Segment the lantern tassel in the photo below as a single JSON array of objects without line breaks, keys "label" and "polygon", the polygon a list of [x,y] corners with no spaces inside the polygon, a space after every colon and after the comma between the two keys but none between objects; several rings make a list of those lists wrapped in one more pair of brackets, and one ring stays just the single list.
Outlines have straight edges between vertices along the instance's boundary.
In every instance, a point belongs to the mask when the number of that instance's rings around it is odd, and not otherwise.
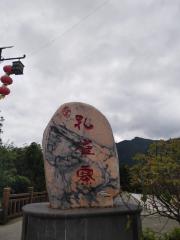
[{"label": "lantern tassel", "polygon": [[6,97],[4,96],[6,95],[2,94],[0,96],[0,100],[2,97],[2,99]]}]

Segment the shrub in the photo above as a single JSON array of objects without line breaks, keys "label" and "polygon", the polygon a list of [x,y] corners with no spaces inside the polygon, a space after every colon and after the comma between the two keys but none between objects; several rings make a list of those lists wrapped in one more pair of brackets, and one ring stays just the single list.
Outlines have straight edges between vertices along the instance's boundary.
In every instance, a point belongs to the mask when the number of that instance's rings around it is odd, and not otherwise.
[{"label": "shrub", "polygon": [[141,236],[140,240],[155,240],[155,231],[153,231],[150,227],[146,227],[146,230],[142,232],[142,236]]},{"label": "shrub", "polygon": [[151,227],[146,227],[145,231],[142,231],[142,235],[140,239],[141,240],[180,240],[180,228],[174,228],[174,230],[173,231],[169,233],[165,232],[163,235],[163,237],[159,236],[161,237],[155,237],[155,233],[157,233],[150,228]]}]

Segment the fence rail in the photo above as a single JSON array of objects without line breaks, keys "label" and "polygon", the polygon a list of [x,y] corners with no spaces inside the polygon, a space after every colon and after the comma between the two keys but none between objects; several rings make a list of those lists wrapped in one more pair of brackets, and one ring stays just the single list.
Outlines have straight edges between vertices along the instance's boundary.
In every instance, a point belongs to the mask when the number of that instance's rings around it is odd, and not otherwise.
[{"label": "fence rail", "polygon": [[22,207],[27,204],[43,202],[48,202],[49,200],[47,191],[39,192],[33,192],[34,188],[29,186],[28,193],[14,194],[10,194],[10,188],[4,188],[3,192],[2,205],[2,216],[1,218],[4,223],[6,223],[8,219],[14,218],[18,217],[22,215]]}]

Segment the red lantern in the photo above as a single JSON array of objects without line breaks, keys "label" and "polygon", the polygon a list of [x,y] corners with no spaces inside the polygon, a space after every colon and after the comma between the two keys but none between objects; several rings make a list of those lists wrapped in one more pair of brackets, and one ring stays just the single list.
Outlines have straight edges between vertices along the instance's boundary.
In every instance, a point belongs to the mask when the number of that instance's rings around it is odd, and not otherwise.
[{"label": "red lantern", "polygon": [[6,87],[2,86],[1,88],[0,86],[0,94],[4,95],[8,95],[10,93],[10,89]]},{"label": "red lantern", "polygon": [[3,67],[4,72],[10,75],[11,74],[15,74],[11,71],[12,67],[11,65],[7,65]]},{"label": "red lantern", "polygon": [[8,85],[12,84],[13,81],[11,77],[10,79],[10,77],[6,75],[1,77],[1,82]]}]

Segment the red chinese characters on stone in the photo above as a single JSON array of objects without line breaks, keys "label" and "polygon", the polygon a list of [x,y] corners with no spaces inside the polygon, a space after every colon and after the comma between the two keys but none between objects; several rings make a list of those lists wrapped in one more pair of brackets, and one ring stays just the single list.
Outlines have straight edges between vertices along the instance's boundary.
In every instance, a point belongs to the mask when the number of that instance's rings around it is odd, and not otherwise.
[{"label": "red chinese characters on stone", "polygon": [[94,146],[86,146],[88,145],[93,142],[89,140],[88,142],[85,138],[84,140],[84,144],[80,141],[80,144],[83,144],[83,145],[78,148],[75,149],[76,152],[79,148],[81,151],[81,157],[83,157],[83,155],[94,155],[94,153],[91,153],[91,151],[93,147]]},{"label": "red chinese characters on stone", "polygon": [[83,118],[84,117],[80,115],[76,115],[76,119],[78,123],[79,124],[75,124],[74,127],[78,127],[80,131],[80,124],[83,122],[81,121]]},{"label": "red chinese characters on stone", "polygon": [[[85,181],[87,187],[88,182],[91,180],[95,181],[96,180],[92,177],[93,173],[93,170],[88,168],[90,167],[88,166],[81,166],[81,169],[77,171],[77,177],[78,177],[80,178],[78,182],[78,184],[81,180],[82,181],[82,185],[83,187]],[[91,182],[90,183],[91,185]]]},{"label": "red chinese characters on stone", "polygon": [[84,127],[88,130],[89,130],[93,129],[93,125],[87,126],[85,125],[87,118],[85,118],[84,125]]},{"label": "red chinese characters on stone", "polygon": [[69,118],[70,114],[71,116],[71,111],[69,107],[67,106],[65,106],[62,111],[63,115],[67,118]]},{"label": "red chinese characters on stone", "polygon": [[[84,117],[80,115],[76,115],[76,117],[75,117],[78,123],[74,125],[74,127],[78,127],[79,131],[80,129],[80,125],[82,122],[82,120]],[[85,125],[86,123],[87,118],[85,118],[85,120],[83,124],[86,129],[89,130],[93,129],[93,125],[88,125],[90,126]]]}]

